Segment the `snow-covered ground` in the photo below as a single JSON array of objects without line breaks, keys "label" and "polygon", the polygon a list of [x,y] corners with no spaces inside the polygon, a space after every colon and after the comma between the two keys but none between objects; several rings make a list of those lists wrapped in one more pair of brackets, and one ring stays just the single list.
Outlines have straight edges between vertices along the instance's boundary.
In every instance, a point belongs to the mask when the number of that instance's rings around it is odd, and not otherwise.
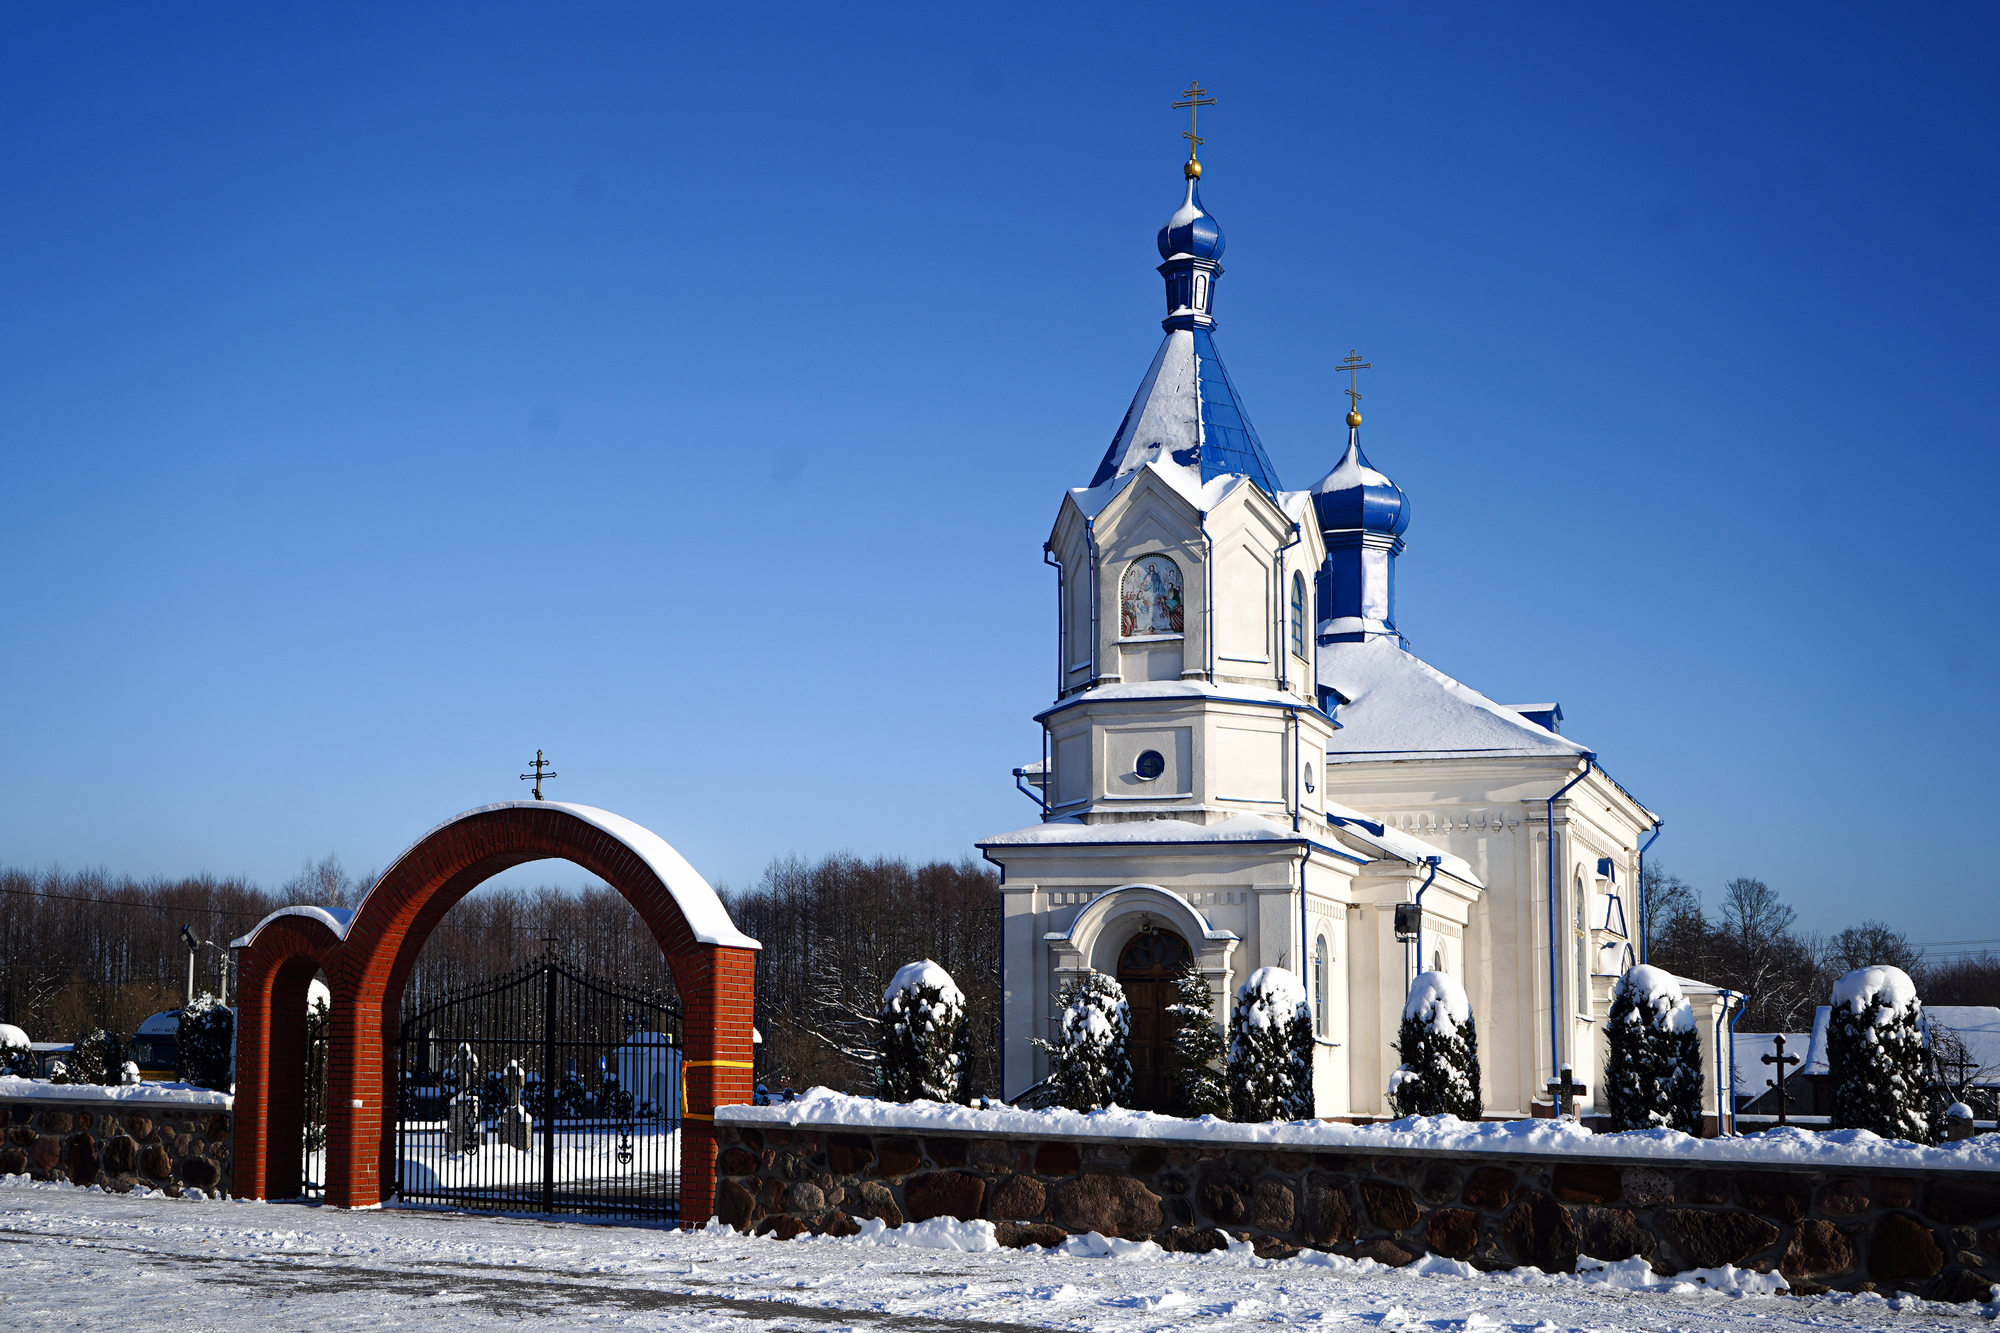
[{"label": "snow-covered ground", "polygon": [[1028,1329],[1141,1331],[1284,1326],[1449,1333],[1471,1330],[1561,1331],[1932,1330],[1990,1328],[2000,1309],[1854,1296],[1795,1298],[1764,1293],[1774,1282],[1756,1275],[1707,1274],[1747,1294],[1726,1294],[1683,1281],[1635,1291],[1632,1264],[1582,1278],[1479,1274],[1439,1259],[1433,1273],[1332,1259],[1267,1263],[1244,1253],[1164,1255],[1149,1245],[1081,1238],[1063,1253],[950,1249],[991,1243],[988,1224],[929,1223],[843,1240],[772,1241],[732,1235],[398,1210],[346,1212],[321,1207],[108,1194],[12,1177],[0,1179],[0,1329],[66,1328],[339,1333],[353,1329],[609,1326],[702,1330],[911,1330],[915,1333],[997,1333]]}]

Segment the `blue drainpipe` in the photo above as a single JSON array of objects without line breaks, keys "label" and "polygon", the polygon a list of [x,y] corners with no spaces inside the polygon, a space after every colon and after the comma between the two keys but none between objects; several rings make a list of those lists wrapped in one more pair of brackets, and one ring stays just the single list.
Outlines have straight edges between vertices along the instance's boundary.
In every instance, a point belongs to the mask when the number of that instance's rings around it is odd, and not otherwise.
[{"label": "blue drainpipe", "polygon": [[1551,986],[1551,1083],[1559,1079],[1561,1066],[1560,1055],[1560,951],[1558,945],[1558,909],[1556,867],[1556,842],[1553,820],[1553,804],[1591,772],[1596,757],[1594,752],[1584,751],[1584,769],[1546,800],[1546,824],[1547,828],[1549,963]]},{"label": "blue drainpipe", "polygon": [[1664,819],[1658,819],[1655,824],[1651,835],[1638,851],[1639,900],[1641,923],[1641,938],[1639,961],[1643,964],[1648,962],[1651,923],[1649,896],[1645,878],[1645,855],[1659,835],[1664,823]]},{"label": "blue drainpipe", "polygon": [[1423,970],[1422,962],[1421,941],[1422,904],[1425,893],[1433,882],[1442,858],[1434,855],[1422,858],[1428,868],[1426,879],[1417,892],[1415,903],[1418,910],[1418,925],[1417,938],[1414,943],[1415,957],[1410,976],[1406,983],[1406,996],[1414,981],[1414,976]]}]

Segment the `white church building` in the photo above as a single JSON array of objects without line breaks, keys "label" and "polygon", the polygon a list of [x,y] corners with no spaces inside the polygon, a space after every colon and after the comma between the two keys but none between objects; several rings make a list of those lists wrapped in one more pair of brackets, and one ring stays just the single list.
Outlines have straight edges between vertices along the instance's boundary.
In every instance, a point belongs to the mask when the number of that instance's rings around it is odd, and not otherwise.
[{"label": "white church building", "polygon": [[[1477,1024],[1486,1115],[1506,1118],[1551,1114],[1548,1086],[1566,1066],[1589,1091],[1575,1100],[1579,1115],[1595,1112],[1610,986],[1640,951],[1640,850],[1661,821],[1613,779],[1586,746],[1561,734],[1555,703],[1499,704],[1408,652],[1395,620],[1394,577],[1411,511],[1404,492],[1361,453],[1359,415],[1350,411],[1347,450],[1308,490],[1283,489],[1214,347],[1212,311],[1224,237],[1198,196],[1200,163],[1188,162],[1185,200],[1157,236],[1167,300],[1166,335],[1090,484],[1065,493],[1042,557],[1058,570],[1057,682],[1052,704],[1039,714],[1044,754],[1015,777],[1044,807],[1041,821],[977,844],[1004,873],[1004,1095],[1014,1098],[1047,1076],[1047,1058],[1030,1040],[1049,1037],[1064,983],[1091,970],[1118,977],[1132,1007],[1133,1105],[1165,1110],[1168,979],[1192,952],[1226,1021],[1236,988],[1257,967],[1284,966],[1307,984],[1317,1040],[1313,1082],[1320,1117],[1383,1118],[1404,996],[1417,970],[1449,971],[1468,991]],[[1711,1114],[1726,1114],[1729,992],[1690,986],[1713,1079]]]}]

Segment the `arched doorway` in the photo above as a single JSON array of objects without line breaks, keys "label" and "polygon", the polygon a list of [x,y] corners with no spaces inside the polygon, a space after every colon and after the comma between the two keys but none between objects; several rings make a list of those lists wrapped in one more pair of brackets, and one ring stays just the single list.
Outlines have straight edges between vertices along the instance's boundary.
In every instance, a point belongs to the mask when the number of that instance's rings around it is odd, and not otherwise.
[{"label": "arched doorway", "polygon": [[751,1099],[754,941],[738,932],[713,889],[678,852],[649,830],[610,812],[559,802],[521,801],[484,806],[447,820],[414,843],[350,911],[304,906],[279,909],[233,945],[242,951],[233,1186],[239,1197],[295,1196],[303,1095],[303,1025],[290,1020],[315,968],[323,968],[334,994],[327,1078],[326,1202],[364,1208],[381,1202],[394,1181],[396,1070],[389,1054],[398,1039],[403,985],[427,937],[451,907],[493,874],[534,860],[570,860],[618,891],[633,905],[663,951],[683,1006],[680,1214],[683,1225],[701,1225],[711,1213],[714,1182],[713,1108]]},{"label": "arched doorway", "polygon": [[1174,1103],[1172,1083],[1172,1043],[1177,1022],[1169,1011],[1179,998],[1174,979],[1185,967],[1191,955],[1187,942],[1178,934],[1149,923],[1123,947],[1115,975],[1126,995],[1130,1016],[1129,1052],[1133,1078],[1126,1102],[1135,1109],[1170,1111]]}]

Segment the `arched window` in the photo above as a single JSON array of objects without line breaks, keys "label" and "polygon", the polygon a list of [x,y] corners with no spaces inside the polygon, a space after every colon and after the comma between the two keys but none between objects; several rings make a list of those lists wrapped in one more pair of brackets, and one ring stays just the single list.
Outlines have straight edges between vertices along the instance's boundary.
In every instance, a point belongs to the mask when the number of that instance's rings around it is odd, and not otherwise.
[{"label": "arched window", "polygon": [[1317,938],[1313,964],[1313,987],[1316,1034],[1323,1038],[1329,1035],[1329,1018],[1328,1009],[1330,958],[1327,940],[1323,934]]},{"label": "arched window", "polygon": [[1302,573],[1295,572],[1292,580],[1290,614],[1291,649],[1296,656],[1305,657],[1307,652],[1307,601],[1306,582]]},{"label": "arched window", "polygon": [[1578,1013],[1587,1016],[1591,1011],[1590,979],[1592,970],[1590,957],[1591,949],[1589,925],[1589,893],[1580,871],[1574,881],[1575,903],[1575,937],[1576,1009]]},{"label": "arched window", "polygon": [[1173,560],[1162,554],[1142,556],[1129,565],[1121,581],[1120,596],[1121,637],[1127,638],[1184,633],[1183,585],[1181,572]]}]

